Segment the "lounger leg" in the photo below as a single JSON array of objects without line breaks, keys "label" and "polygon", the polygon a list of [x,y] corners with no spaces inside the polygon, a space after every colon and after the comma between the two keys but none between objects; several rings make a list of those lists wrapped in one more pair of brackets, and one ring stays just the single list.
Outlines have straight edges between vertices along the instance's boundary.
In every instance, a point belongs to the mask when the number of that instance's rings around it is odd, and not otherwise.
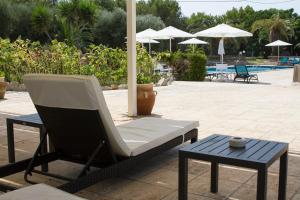
[{"label": "lounger leg", "polygon": [[78,177],[81,177],[86,174],[86,171],[88,171],[90,167],[91,164],[96,156],[104,145],[104,142],[101,142],[98,146],[97,148],[93,153],[89,159],[84,167],[80,173]]},{"label": "lounger leg", "polygon": [[28,180],[28,175],[32,175],[31,173],[34,167],[34,163],[36,158],[37,158],[40,153],[42,148],[44,147],[47,136],[47,132],[45,132],[45,133],[41,139],[41,141],[30,162],[25,172],[24,176],[24,180],[29,183],[34,184],[35,184],[35,183]]},{"label": "lounger leg", "polygon": [[198,136],[194,136],[196,137],[191,138],[191,144],[198,141]]}]

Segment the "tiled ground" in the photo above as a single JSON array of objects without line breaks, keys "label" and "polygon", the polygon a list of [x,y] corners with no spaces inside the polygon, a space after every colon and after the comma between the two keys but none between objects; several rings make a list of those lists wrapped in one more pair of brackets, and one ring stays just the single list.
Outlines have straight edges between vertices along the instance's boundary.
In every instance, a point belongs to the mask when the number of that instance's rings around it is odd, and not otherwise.
[{"label": "tiled ground", "polygon": [[[290,143],[290,150],[288,180],[288,198],[293,200],[300,199],[300,155],[297,154],[300,150],[300,87],[291,85],[292,71],[288,70],[281,72],[270,72],[258,74],[262,84],[212,83],[207,82],[201,83],[176,82],[170,87],[157,88],[159,94],[154,111],[155,117],[162,117],[176,119],[199,120],[201,124],[199,130],[200,138],[215,133],[219,133],[283,141]],[[177,152],[179,147],[152,159],[122,176],[107,180],[97,184],[77,194],[90,199],[118,200],[123,199],[161,199],[166,200],[177,199]],[[209,192],[209,164],[192,160],[189,166],[189,199],[195,200],[228,199],[234,200],[255,199],[256,187],[256,172],[244,169],[221,166],[219,192],[216,196]],[[7,156],[5,118],[8,113],[23,114],[35,112],[27,94],[10,92],[5,101],[0,101],[0,141],[0,165],[7,164]],[[16,126],[15,134],[17,159],[28,158],[33,152],[38,143],[38,136],[36,130],[20,126]],[[117,124],[125,122],[130,119],[126,117],[126,90],[106,91],[105,95],[108,105]],[[269,170],[268,199],[277,199],[278,171],[277,161]],[[62,162],[56,162],[50,166],[50,170],[74,177],[80,166]],[[24,184],[22,173],[0,180],[14,184]],[[34,175],[33,180],[47,183],[54,186],[62,183],[61,181]]]}]

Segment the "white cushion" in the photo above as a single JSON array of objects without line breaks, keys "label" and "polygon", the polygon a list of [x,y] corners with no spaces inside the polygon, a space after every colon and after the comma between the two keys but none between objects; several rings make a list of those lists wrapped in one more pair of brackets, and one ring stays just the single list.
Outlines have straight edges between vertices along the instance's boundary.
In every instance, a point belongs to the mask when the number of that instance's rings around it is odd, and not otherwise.
[{"label": "white cushion", "polygon": [[38,184],[26,187],[0,195],[0,200],[86,200],[84,199],[76,196],[63,191],[53,187],[43,184]]},{"label": "white cushion", "polygon": [[139,154],[143,153],[153,148],[163,144],[173,139],[186,133],[199,126],[199,123],[196,121],[184,121],[172,120],[157,118],[153,118],[147,117],[140,119],[131,121],[129,123],[117,126],[117,128],[121,136],[124,140],[131,151],[131,156],[135,156]]}]

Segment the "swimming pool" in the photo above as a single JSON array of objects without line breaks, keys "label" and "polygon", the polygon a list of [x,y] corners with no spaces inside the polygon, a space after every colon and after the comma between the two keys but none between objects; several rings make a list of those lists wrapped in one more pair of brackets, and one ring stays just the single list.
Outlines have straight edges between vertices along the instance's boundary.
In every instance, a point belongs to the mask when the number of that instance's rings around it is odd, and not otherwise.
[{"label": "swimming pool", "polygon": [[[287,69],[294,68],[291,66],[279,66],[263,65],[246,65],[249,72],[262,72],[266,71],[277,70]],[[223,70],[222,71],[222,72],[235,73],[235,69],[234,66],[229,66],[227,69]],[[222,70],[217,70],[217,68],[215,67],[208,67],[207,71],[210,72],[219,72]]]}]

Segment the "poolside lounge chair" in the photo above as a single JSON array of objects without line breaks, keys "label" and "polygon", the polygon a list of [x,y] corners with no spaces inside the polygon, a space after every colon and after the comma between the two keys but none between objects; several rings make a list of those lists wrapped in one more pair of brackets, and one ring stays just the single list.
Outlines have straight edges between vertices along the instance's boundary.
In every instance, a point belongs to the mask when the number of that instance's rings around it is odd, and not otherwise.
[{"label": "poolside lounge chair", "polygon": [[247,67],[244,65],[238,65],[236,66],[235,67],[236,74],[234,80],[235,82],[237,78],[238,79],[243,79],[245,83],[246,80],[248,84],[251,80],[256,80],[258,83],[258,78],[257,74],[249,74]]},{"label": "poolside lounge chair", "polygon": [[283,65],[289,65],[290,64],[289,57],[281,57],[278,64]]},{"label": "poolside lounge chair", "polygon": [[43,184],[37,184],[35,185],[34,185],[23,188],[10,192],[0,195],[0,200],[86,200],[88,199],[81,198],[76,196],[57,189],[47,185]]},{"label": "poolside lounge chair", "polygon": [[[97,79],[92,76],[80,76],[48,75],[34,74],[24,76],[24,82],[30,94],[32,100],[45,126],[54,151],[43,155],[39,153],[44,141],[47,136],[44,137],[38,147],[32,159],[23,160],[16,163],[0,167],[0,178],[22,171],[26,169],[24,177],[26,181],[32,183],[27,177],[33,172],[39,173],[69,181],[65,184],[57,188],[72,193],[76,192],[92,185],[106,178],[123,174],[128,170],[146,161],[152,157],[189,140],[193,142],[197,140],[198,132],[197,128],[198,126],[198,121],[182,121],[145,117],[147,118],[138,119],[122,125],[115,126],[107,106],[100,86]],[[34,167],[51,162],[57,160],[63,160],[83,164],[82,170],[76,179],[34,170]],[[89,171],[90,167],[95,167],[99,169],[93,171]]]}]

